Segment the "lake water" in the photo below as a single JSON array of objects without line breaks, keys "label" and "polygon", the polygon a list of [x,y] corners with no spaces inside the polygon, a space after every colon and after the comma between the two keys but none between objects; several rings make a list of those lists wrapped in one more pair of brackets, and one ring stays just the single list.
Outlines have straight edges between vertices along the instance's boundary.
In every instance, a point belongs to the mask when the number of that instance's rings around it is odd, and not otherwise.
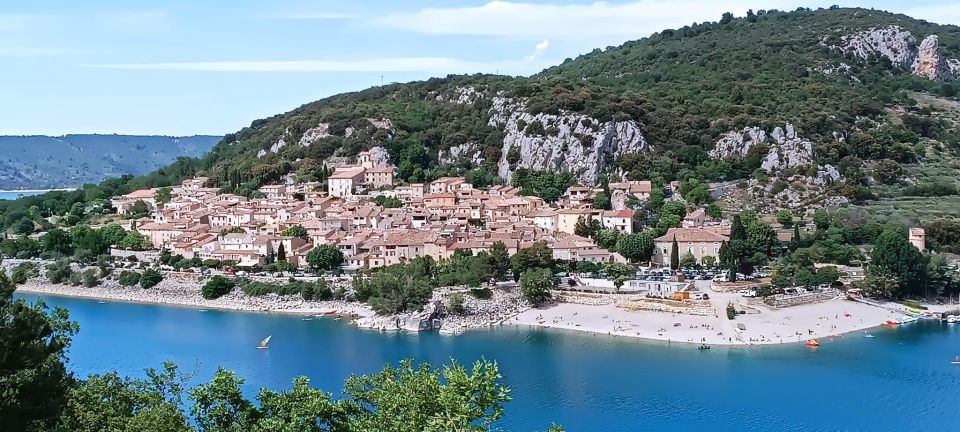
[{"label": "lake water", "polygon": [[[220,365],[246,378],[246,390],[251,396],[257,387],[288,388],[292,377],[306,374],[315,386],[338,394],[344,379],[352,373],[370,373],[406,357],[438,365],[452,358],[468,363],[482,357],[497,361],[515,399],[506,406],[506,416],[499,426],[516,431],[543,430],[554,421],[569,431],[675,431],[698,430],[749,431],[809,431],[854,430],[873,431],[960,430],[960,367],[949,363],[960,351],[960,326],[923,321],[900,329],[874,329],[875,339],[856,335],[825,341],[815,351],[799,345],[727,349],[718,347],[702,352],[691,346],[638,341],[560,331],[507,326],[450,337],[433,334],[384,334],[367,331],[330,319],[303,320],[291,316],[215,311],[202,312],[188,308],[116,303],[99,304],[93,300],[45,297],[47,304],[66,307],[81,327],[69,355],[71,369],[80,375],[113,370],[140,377],[144,367],[159,367],[164,360],[173,360],[205,382]],[[255,350],[256,343],[270,333],[274,336],[269,350]],[[23,295],[32,302],[37,296]]]},{"label": "lake water", "polygon": [[0,190],[0,200],[14,200],[21,197],[39,195],[48,191],[43,190],[31,191],[8,191]]}]

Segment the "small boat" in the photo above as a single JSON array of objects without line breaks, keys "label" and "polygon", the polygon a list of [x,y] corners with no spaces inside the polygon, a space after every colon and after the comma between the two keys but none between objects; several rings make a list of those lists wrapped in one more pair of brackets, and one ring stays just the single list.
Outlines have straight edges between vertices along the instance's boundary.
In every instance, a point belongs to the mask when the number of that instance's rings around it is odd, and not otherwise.
[{"label": "small boat", "polygon": [[105,304],[106,302],[102,300],[97,301],[98,304]]},{"label": "small boat", "polygon": [[898,319],[898,321],[901,325],[904,324],[912,323],[917,321],[920,319],[918,318],[919,317],[906,315]]},{"label": "small boat", "polygon": [[703,351],[704,350],[710,350],[711,347],[709,345],[703,344],[699,346],[698,349],[699,350]]},{"label": "small boat", "polygon": [[951,360],[951,364],[958,365],[960,365],[960,356],[957,356],[952,362]]},{"label": "small boat", "polygon": [[312,321],[314,318],[311,316],[305,316],[300,318],[302,319],[300,320],[307,321]]},{"label": "small boat", "polygon": [[273,335],[269,335],[264,339],[257,345],[257,349],[265,349],[269,348],[268,345]]},{"label": "small boat", "polygon": [[199,309],[198,312],[206,312],[209,310],[205,309]]},{"label": "small boat", "polygon": [[901,323],[896,320],[889,320],[885,321],[885,324],[891,326],[896,326],[900,324]]},{"label": "small boat", "polygon": [[821,345],[817,339],[811,339],[807,341],[806,341],[805,345],[811,347],[817,347]]},{"label": "small boat", "polygon": [[865,334],[864,337],[867,338],[873,338],[876,337],[872,334]]},{"label": "small boat", "polygon": [[946,321],[951,324],[960,323],[960,315],[952,315],[948,316]]}]

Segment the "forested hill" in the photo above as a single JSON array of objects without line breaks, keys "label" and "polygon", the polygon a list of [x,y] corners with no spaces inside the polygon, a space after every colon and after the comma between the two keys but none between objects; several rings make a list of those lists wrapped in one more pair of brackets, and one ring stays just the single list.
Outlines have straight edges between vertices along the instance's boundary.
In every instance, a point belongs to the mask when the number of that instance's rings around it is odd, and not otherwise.
[{"label": "forested hill", "polygon": [[[673,180],[715,182],[738,186],[724,201],[734,208],[797,210],[841,201],[876,202],[878,192],[898,197],[906,185],[922,196],[956,193],[955,179],[943,175],[955,171],[960,141],[960,106],[956,95],[960,72],[960,29],[875,10],[835,8],[818,10],[758,11],[737,19],[727,14],[714,21],[666,31],[616,47],[599,49],[528,77],[462,75],[380,87],[332,96],[265,119],[227,135],[202,160],[181,160],[148,176],[115,180],[66,201],[102,199],[137,188],[167,185],[200,172],[228,192],[250,195],[261,185],[294,173],[300,181],[321,180],[324,164],[351,160],[359,151],[376,146],[387,148],[401,181],[424,182],[445,175],[465,175],[476,184],[517,181],[512,174],[519,169],[569,173],[576,181],[591,185],[619,179],[650,179],[660,186]],[[911,166],[937,167],[937,171],[913,172]],[[52,202],[38,197],[29,203]]]},{"label": "forested hill", "polygon": [[[854,178],[846,192],[855,196],[857,187],[866,186],[870,173],[860,171],[866,161],[888,159],[899,162],[916,161],[915,147],[925,140],[936,140],[935,148],[955,152],[958,141],[955,128],[932,111],[921,109],[909,95],[915,91],[955,99],[955,80],[960,70],[960,30],[954,26],[943,26],[885,12],[859,9],[824,9],[787,12],[759,11],[742,18],[718,17],[718,22],[697,24],[584,55],[530,77],[460,76],[376,88],[334,96],[267,119],[259,120],[223,140],[204,163],[208,175],[222,186],[244,193],[291,171],[308,180],[331,157],[349,157],[370,146],[386,146],[406,181],[424,181],[441,175],[480,169],[477,178],[509,177],[517,167],[570,172],[586,184],[610,175],[666,181],[693,177],[711,181],[745,178],[761,167],[768,151],[777,145],[776,126],[794,133],[781,135],[788,145],[794,137],[804,154],[796,155],[797,148],[780,149],[771,158],[784,160],[765,171],[784,174],[813,173],[825,165],[834,178]],[[932,51],[927,39],[934,34]]]},{"label": "forested hill", "polygon": [[179,157],[204,157],[222,137],[216,136],[195,136],[181,137],[114,135],[67,135],[58,137],[46,136],[0,136],[0,189],[18,189],[76,187],[86,183],[98,183],[108,178],[129,174],[136,175],[146,174],[171,163]]}]

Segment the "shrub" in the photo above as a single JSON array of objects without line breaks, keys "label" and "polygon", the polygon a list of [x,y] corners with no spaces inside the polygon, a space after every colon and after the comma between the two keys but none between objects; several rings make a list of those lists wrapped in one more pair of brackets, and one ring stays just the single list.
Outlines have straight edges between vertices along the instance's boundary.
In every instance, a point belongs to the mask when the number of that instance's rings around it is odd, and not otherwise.
[{"label": "shrub", "polygon": [[469,293],[474,297],[478,299],[482,299],[484,300],[492,298],[492,291],[488,288],[474,288],[469,290]]},{"label": "shrub", "polygon": [[235,286],[235,282],[232,280],[219,275],[215,275],[201,288],[201,294],[204,299],[211,300],[221,297],[231,292]]},{"label": "shrub", "polygon": [[69,279],[73,273],[69,261],[63,260],[59,260],[46,266],[46,276],[51,283],[58,284],[69,280]]},{"label": "shrub", "polygon": [[155,286],[164,279],[160,272],[154,269],[146,269],[140,276],[139,284],[142,288],[146,289],[151,288]]},{"label": "shrub", "polygon": [[736,311],[734,305],[731,303],[729,303],[726,309],[727,318],[730,320],[734,320],[736,317],[737,312]]},{"label": "shrub", "polygon": [[448,302],[448,306],[451,313],[458,315],[462,315],[466,311],[465,306],[465,301],[464,296],[460,293],[454,293],[449,296]]},{"label": "shrub", "polygon": [[137,285],[140,280],[140,274],[134,271],[124,270],[120,275],[118,279],[118,283],[122,286],[128,287]]},{"label": "shrub", "polygon": [[82,282],[83,286],[87,288],[91,288],[96,286],[100,284],[100,280],[97,276],[97,269],[86,269],[82,274]]}]

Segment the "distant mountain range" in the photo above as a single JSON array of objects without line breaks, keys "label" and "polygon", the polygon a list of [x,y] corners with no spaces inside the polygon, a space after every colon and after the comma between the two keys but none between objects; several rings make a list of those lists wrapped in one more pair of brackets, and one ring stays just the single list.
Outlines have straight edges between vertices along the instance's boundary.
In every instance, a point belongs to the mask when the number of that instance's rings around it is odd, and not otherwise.
[{"label": "distant mountain range", "polygon": [[0,136],[0,189],[40,189],[78,186],[87,183],[98,183],[106,179],[126,174],[143,175],[174,162],[179,157],[203,157],[222,137],[202,135],[183,137],[85,134],[58,136]]}]

